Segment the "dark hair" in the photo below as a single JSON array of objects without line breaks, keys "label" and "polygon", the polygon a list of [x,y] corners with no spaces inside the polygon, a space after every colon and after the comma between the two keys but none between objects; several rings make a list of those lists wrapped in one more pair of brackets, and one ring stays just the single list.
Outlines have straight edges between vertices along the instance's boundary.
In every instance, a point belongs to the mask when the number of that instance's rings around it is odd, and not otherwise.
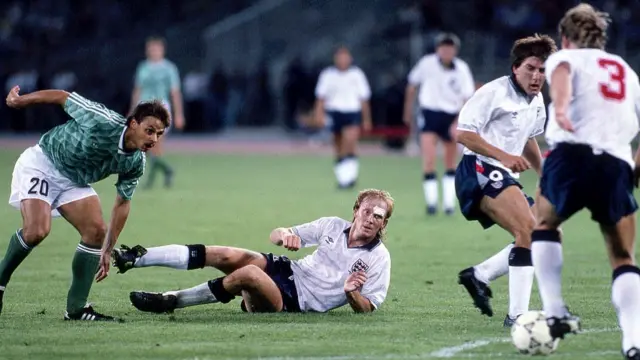
[{"label": "dark hair", "polygon": [[148,44],[152,42],[157,42],[161,43],[164,47],[166,44],[166,42],[164,38],[160,36],[155,35],[148,37],[146,40],[146,44]]},{"label": "dark hair", "polygon": [[436,48],[442,45],[445,45],[454,46],[457,48],[461,47],[460,46],[460,40],[458,36],[453,33],[448,33],[444,32],[437,35],[434,40],[434,45]]},{"label": "dark hair", "polygon": [[582,3],[567,11],[561,20],[558,27],[559,33],[580,48],[589,48],[604,49],[607,41],[607,31],[610,21],[610,17],[608,13],[598,11],[589,4]]},{"label": "dark hair", "polygon": [[515,41],[511,51],[511,56],[512,66],[519,67],[525,59],[532,56],[540,59],[544,62],[551,54],[557,51],[557,47],[555,41],[550,36],[536,34],[533,36],[527,37]]},{"label": "dark hair", "polygon": [[167,129],[170,125],[170,116],[169,112],[166,107],[161,101],[157,100],[152,100],[154,101],[143,102],[137,105],[134,109],[132,114],[127,117],[127,126],[134,120],[139,124],[147,117],[153,117],[159,119]]}]

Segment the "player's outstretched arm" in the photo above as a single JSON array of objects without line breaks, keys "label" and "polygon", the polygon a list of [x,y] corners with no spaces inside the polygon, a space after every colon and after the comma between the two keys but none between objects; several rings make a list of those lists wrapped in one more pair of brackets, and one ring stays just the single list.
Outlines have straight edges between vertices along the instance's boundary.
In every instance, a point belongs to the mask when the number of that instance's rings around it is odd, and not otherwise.
[{"label": "player's outstretched arm", "polygon": [[20,90],[19,86],[14,86],[7,95],[6,100],[7,107],[16,108],[21,108],[36,104],[57,104],[63,107],[70,93],[62,90],[45,90],[37,91],[23,95],[18,94]]},{"label": "player's outstretched arm", "polygon": [[523,157],[528,161],[534,171],[541,177],[542,171],[542,156],[540,148],[538,143],[535,138],[530,138],[525,145],[523,153]]},{"label": "player's outstretched arm", "polygon": [[111,213],[111,217],[105,240],[104,240],[101,252],[100,268],[96,280],[99,282],[108,276],[108,272],[111,259],[111,254],[117,242],[117,240],[126,223],[130,210],[130,200],[126,200],[118,193]]},{"label": "player's outstretched arm", "polygon": [[511,155],[492,145],[487,142],[478,134],[472,131],[458,130],[457,135],[457,141],[475,153],[495,159],[501,162],[505,166],[515,172],[522,172],[530,168],[531,166],[525,158]]},{"label": "player's outstretched arm", "polygon": [[272,231],[270,235],[270,241],[277,246],[281,246],[287,249],[293,251],[298,251],[301,247],[301,241],[300,237],[293,233],[293,231],[289,228],[277,228]]}]

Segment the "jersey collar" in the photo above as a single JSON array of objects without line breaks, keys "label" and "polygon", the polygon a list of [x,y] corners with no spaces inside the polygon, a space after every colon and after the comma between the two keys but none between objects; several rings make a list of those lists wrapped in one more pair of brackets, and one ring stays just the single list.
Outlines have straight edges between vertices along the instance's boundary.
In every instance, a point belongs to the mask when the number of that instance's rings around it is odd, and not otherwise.
[{"label": "jersey collar", "polygon": [[455,70],[455,62],[453,58],[451,62],[449,65],[445,65],[445,63],[440,59],[442,58],[437,57],[438,59],[439,64],[445,69],[450,70]]},{"label": "jersey collar", "polygon": [[522,96],[529,102],[531,102],[535,96],[532,96],[526,93],[522,87],[519,84],[516,79],[515,74],[512,73],[509,77],[510,82],[512,86],[517,93]]},{"label": "jersey collar", "polygon": [[129,155],[130,154],[125,151],[124,142],[125,133],[127,129],[127,127],[125,126],[120,137],[119,143],[118,146],[118,154],[127,155]]},{"label": "jersey collar", "polygon": [[370,251],[371,251],[376,247],[382,243],[381,239],[377,236],[375,239],[368,243],[361,246],[353,247],[348,247],[348,238],[350,231],[351,227],[347,227],[343,232],[345,234],[347,241],[347,247],[351,249],[364,249]]}]

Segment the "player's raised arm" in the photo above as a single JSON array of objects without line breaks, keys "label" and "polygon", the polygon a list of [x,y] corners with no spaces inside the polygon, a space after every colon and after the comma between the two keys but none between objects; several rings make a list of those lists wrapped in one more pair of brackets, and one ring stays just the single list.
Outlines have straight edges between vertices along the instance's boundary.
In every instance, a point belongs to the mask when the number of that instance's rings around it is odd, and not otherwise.
[{"label": "player's raised arm", "polygon": [[7,107],[16,108],[21,108],[36,104],[57,104],[63,107],[70,93],[63,90],[46,90],[36,91],[28,94],[22,95],[19,94],[20,86],[14,86],[7,95],[6,100]]},{"label": "player's raised arm", "polygon": [[550,85],[550,97],[553,104],[555,119],[559,126],[566,131],[573,132],[574,130],[570,120],[568,117],[568,110],[572,95],[571,72],[571,68],[569,62],[561,62],[552,71]]}]

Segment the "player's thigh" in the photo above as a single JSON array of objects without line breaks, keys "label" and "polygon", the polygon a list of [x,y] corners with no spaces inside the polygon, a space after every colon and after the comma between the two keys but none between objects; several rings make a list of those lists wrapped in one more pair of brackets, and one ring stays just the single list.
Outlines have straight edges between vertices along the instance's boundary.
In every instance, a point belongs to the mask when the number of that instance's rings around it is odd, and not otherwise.
[{"label": "player's thigh", "polygon": [[614,225],[601,225],[600,227],[606,242],[611,267],[614,269],[622,265],[635,265],[635,259],[634,250],[635,246],[636,224],[635,214],[631,214],[623,217]]},{"label": "player's thigh", "polygon": [[34,246],[38,244],[48,236],[51,228],[51,206],[46,202],[39,199],[23,199],[20,205],[23,223],[22,228],[22,239],[28,246]]},{"label": "player's thigh", "polygon": [[210,266],[215,267],[226,274],[229,274],[248,265],[252,265],[256,266],[263,271],[266,271],[267,267],[267,260],[263,254],[250,250],[240,248],[225,246],[207,246],[206,251],[205,266]]},{"label": "player's thigh", "polygon": [[533,230],[535,223],[535,219],[531,210],[529,201],[519,187],[514,184],[503,189],[497,196],[493,197],[484,195],[480,203],[480,210],[494,221],[500,226],[516,237],[525,235]]},{"label": "player's thigh", "polygon": [[248,299],[250,306],[247,306],[247,310],[251,309],[254,312],[279,312],[283,310],[284,306],[283,298],[279,288],[272,278],[264,271],[258,267],[253,265],[248,265],[233,272],[225,277],[224,284],[226,289],[232,293],[241,294]]},{"label": "player's thigh", "polygon": [[553,205],[545,196],[540,193],[540,190],[538,190],[536,196],[535,204],[532,208],[533,213],[536,219],[536,223],[535,230],[553,230],[558,229],[565,219],[561,217],[557,214]]},{"label": "player's thigh", "polygon": [[432,132],[422,132],[420,135],[420,142],[422,155],[423,169],[426,172],[431,172],[435,171],[435,167],[437,155],[437,151],[438,135]]},{"label": "player's thigh", "polygon": [[102,245],[106,234],[106,225],[103,218],[101,204],[99,198],[95,192],[91,187],[79,187],[70,189],[61,194],[61,205],[57,208],[61,214],[80,234],[83,241],[89,245],[98,246]]}]

